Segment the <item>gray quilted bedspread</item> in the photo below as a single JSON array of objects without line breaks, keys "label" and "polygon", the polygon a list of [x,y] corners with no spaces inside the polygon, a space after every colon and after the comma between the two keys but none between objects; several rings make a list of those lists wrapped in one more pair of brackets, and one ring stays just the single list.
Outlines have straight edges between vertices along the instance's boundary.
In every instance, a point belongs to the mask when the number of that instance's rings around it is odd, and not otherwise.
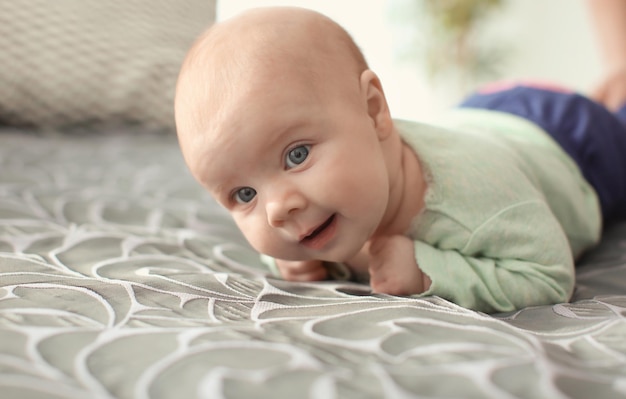
[{"label": "gray quilted bedspread", "polygon": [[412,398],[626,398],[626,224],[614,226],[607,233],[602,245],[580,263],[576,295],[571,303],[525,309],[514,314],[492,316],[466,310],[438,298],[416,299],[370,294],[367,286],[342,282],[294,284],[271,278],[223,211],[194,183],[185,168],[174,137],[129,129],[68,134],[42,134],[8,129],[0,130],[0,398]]}]

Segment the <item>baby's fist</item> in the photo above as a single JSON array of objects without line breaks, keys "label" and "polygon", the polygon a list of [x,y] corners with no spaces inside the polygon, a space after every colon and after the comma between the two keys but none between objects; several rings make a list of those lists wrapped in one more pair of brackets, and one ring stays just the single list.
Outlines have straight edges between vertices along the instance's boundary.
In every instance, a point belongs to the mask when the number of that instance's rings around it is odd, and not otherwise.
[{"label": "baby's fist", "polygon": [[276,259],[276,265],[279,270],[281,275],[285,280],[292,281],[318,281],[327,279],[328,275],[327,269],[324,267],[323,262],[318,260],[296,261],[289,261]]},{"label": "baby's fist", "polygon": [[369,250],[370,254],[369,270],[371,289],[376,292],[402,296],[406,295],[419,294],[427,290],[431,284],[430,278],[421,271],[415,259],[414,244],[410,238],[400,235],[375,238],[371,241]]}]

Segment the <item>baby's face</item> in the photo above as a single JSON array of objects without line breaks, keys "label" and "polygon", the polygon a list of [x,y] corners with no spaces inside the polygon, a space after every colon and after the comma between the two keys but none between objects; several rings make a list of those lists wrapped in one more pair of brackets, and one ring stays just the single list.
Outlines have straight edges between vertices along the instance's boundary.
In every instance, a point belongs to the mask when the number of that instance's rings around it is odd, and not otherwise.
[{"label": "baby's face", "polygon": [[379,225],[387,206],[389,191],[388,175],[378,136],[367,111],[366,102],[313,91],[293,82],[271,81],[260,90],[251,90],[232,100],[222,109],[205,138],[181,145],[192,173],[220,204],[228,210],[251,245],[260,252],[280,259],[291,260],[316,259],[330,261],[346,261],[357,253]]}]

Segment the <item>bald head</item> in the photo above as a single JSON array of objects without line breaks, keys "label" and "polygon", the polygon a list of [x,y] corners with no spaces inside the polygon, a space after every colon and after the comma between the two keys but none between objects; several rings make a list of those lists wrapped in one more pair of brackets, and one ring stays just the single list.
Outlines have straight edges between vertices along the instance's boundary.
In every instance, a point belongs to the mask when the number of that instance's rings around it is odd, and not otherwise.
[{"label": "bald head", "polygon": [[352,84],[357,88],[360,74],[368,68],[362,54],[346,31],[330,19],[314,11],[288,7],[272,7],[251,10],[213,26],[199,38],[190,50],[182,66],[178,81],[175,105],[178,135],[194,135],[206,131],[208,125],[229,111],[227,105],[237,101],[241,96],[250,96],[262,91],[265,84],[301,84],[303,90],[311,91],[324,90],[338,90],[343,86]]}]

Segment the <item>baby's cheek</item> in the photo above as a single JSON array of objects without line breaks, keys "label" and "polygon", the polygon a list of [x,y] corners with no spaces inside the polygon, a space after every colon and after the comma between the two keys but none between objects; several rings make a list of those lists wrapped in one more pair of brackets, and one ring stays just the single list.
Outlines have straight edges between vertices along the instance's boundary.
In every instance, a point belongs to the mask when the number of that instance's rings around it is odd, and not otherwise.
[{"label": "baby's cheek", "polygon": [[[266,240],[261,230],[257,228],[250,224],[244,223],[238,223],[238,227],[252,247],[253,246],[256,250],[260,251],[265,245]],[[267,236],[267,234],[264,235]]]},{"label": "baby's cheek", "polygon": [[235,217],[235,222],[250,245],[259,253],[272,257],[282,259],[293,259],[297,254],[294,253],[294,248],[289,245],[281,235],[279,231],[269,226],[264,215],[259,217],[246,215],[245,217]]},{"label": "baby's cheek", "polygon": [[244,224],[238,224],[239,228],[248,242],[257,252],[274,257],[279,257],[279,243],[277,239],[271,231],[260,226],[248,223]]}]

